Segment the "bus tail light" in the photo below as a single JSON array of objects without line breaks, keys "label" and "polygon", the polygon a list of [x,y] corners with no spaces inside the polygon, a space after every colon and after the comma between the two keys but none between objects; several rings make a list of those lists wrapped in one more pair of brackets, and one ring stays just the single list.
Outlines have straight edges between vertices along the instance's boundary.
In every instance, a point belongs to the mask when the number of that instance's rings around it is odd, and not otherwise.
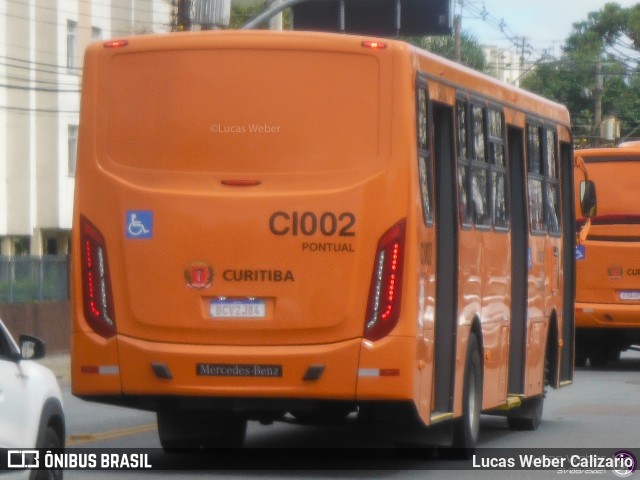
[{"label": "bus tail light", "polygon": [[109,269],[104,237],[96,227],[84,217],[81,217],[80,223],[81,233],[81,246],[80,253],[81,259],[82,287],[85,318],[90,326],[96,333],[105,338],[110,338],[116,334],[116,327]]},{"label": "bus tail light", "polygon": [[405,242],[406,220],[403,219],[388,230],[380,239],[378,243],[372,277],[365,321],[364,337],[369,340],[374,341],[382,338],[391,332],[399,320],[401,297]]}]

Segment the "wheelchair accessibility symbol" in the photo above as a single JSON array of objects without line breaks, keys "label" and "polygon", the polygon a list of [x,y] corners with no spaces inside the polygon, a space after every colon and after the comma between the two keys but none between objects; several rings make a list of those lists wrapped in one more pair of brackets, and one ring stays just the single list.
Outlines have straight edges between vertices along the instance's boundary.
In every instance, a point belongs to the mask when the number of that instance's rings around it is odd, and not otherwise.
[{"label": "wheelchair accessibility symbol", "polygon": [[128,210],[126,216],[126,237],[140,239],[149,238],[153,237],[153,211]]}]

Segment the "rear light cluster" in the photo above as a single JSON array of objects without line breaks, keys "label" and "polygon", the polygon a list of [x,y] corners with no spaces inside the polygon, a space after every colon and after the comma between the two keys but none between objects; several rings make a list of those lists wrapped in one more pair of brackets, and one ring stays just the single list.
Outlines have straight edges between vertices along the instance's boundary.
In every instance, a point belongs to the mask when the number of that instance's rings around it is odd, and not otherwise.
[{"label": "rear light cluster", "polygon": [[81,217],[80,223],[81,233],[81,247],[80,251],[81,259],[82,284],[84,311],[87,322],[96,333],[105,338],[110,338],[116,334],[116,327],[113,300],[111,290],[111,284],[104,237],[96,227],[84,217]]},{"label": "rear light cluster", "polygon": [[389,334],[399,321],[400,311],[405,243],[406,221],[403,219],[388,230],[379,240],[371,282],[364,334],[365,338],[372,341],[378,340]]}]

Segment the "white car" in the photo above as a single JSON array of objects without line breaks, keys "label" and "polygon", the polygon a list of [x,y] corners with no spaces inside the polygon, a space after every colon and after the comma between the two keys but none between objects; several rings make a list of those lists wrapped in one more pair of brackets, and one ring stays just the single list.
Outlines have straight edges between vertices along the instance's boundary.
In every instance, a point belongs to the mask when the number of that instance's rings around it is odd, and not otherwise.
[{"label": "white car", "polygon": [[[65,440],[65,420],[62,404],[62,397],[59,385],[52,371],[34,361],[45,356],[45,344],[40,338],[21,334],[18,345],[0,319],[0,448],[13,449],[48,448],[63,448]],[[12,472],[23,478],[34,480],[53,478],[62,478],[62,471],[29,470],[31,471]],[[3,480],[10,477],[0,476]]]}]

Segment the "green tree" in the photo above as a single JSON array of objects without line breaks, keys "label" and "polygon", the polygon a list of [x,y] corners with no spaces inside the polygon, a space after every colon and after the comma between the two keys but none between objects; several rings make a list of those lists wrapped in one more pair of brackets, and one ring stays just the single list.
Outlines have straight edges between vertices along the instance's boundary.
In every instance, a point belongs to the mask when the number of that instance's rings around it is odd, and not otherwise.
[{"label": "green tree", "polygon": [[637,60],[627,54],[629,48],[638,50],[640,46],[640,4],[629,8],[623,8],[614,3],[608,3],[600,11],[588,13],[586,21],[575,23],[572,32],[565,42],[560,59],[542,58],[521,83],[523,87],[567,105],[572,117],[574,137],[580,143],[590,144],[600,128],[595,124],[594,105],[594,93],[596,88],[597,64],[601,66],[602,88],[602,116],[613,115],[622,120],[622,135],[633,134],[640,125],[638,112],[640,92],[640,79],[637,72]]},{"label": "green tree", "polygon": [[[268,2],[263,1],[259,1],[254,3],[240,4],[232,3],[231,8],[230,24],[228,28],[233,29],[238,29],[248,21],[255,17],[265,9]],[[286,9],[283,13],[283,28],[286,30],[291,28],[291,9]],[[268,29],[267,21],[263,27]]]},{"label": "green tree", "polygon": [[262,11],[265,7],[264,2],[256,2],[258,3],[244,5],[233,3],[232,2],[229,29],[238,29],[248,21]]},{"label": "green tree", "polygon": [[[473,34],[468,31],[463,31],[461,35],[461,63],[473,69],[487,73],[489,72],[484,53],[482,47]],[[423,37],[411,37],[405,38],[405,40],[423,49],[452,60],[454,59],[455,45],[453,36],[425,36]]]}]

